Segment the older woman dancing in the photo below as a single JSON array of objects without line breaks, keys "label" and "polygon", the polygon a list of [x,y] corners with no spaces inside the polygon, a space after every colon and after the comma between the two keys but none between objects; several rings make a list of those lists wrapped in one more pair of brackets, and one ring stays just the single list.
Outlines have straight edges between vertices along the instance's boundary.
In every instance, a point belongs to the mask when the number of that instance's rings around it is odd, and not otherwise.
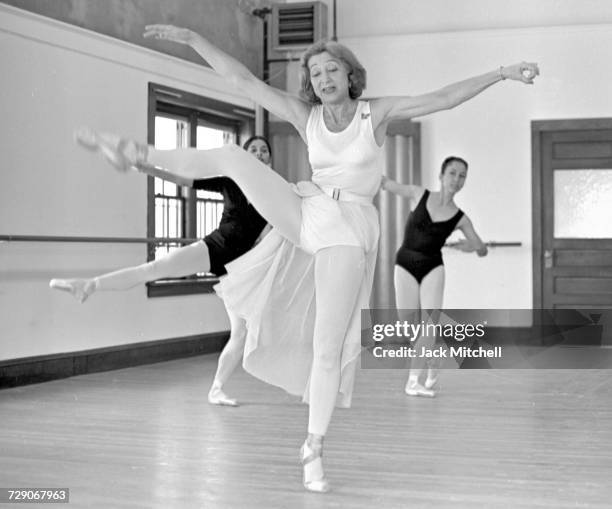
[{"label": "older woman dancing", "polygon": [[228,274],[219,287],[227,307],[247,322],[248,335],[243,364],[248,371],[291,392],[301,393],[309,404],[308,435],[301,449],[304,487],[312,492],[329,491],[321,460],[323,444],[335,405],[350,406],[356,365],[360,350],[360,309],[368,307],[379,234],[378,214],[371,200],[380,188],[386,131],[390,120],[418,117],[457,106],[504,79],[531,84],[538,73],[537,65],[525,62],[498,69],[416,97],[385,97],[369,101],[359,100],[366,83],[366,71],[349,49],[335,42],[318,42],[305,51],[301,61],[302,76],[300,97],[274,88],[255,77],[246,67],[191,30],[165,25],[150,25],[144,35],[189,45],[226,79],[267,110],[293,125],[308,146],[313,180],[292,186],[276,173],[238,148],[227,147],[201,151],[190,149],[163,151],[109,134],[81,132],[84,144],[94,145],[119,170],[134,168],[144,173],[189,184],[195,179],[224,175],[233,179],[258,211],[274,228],[258,246],[228,266]]}]

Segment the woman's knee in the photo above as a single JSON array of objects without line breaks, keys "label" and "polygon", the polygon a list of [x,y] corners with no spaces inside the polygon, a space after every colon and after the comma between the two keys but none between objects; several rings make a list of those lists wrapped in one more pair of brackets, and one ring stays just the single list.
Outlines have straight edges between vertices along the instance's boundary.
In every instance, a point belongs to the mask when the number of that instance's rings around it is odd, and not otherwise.
[{"label": "woman's knee", "polygon": [[138,267],[139,272],[140,270],[141,278],[145,281],[150,282],[161,278],[160,274],[163,274],[167,261],[162,258],[144,264]]},{"label": "woman's knee", "polygon": [[228,345],[230,345],[234,348],[243,349],[245,344],[246,340],[247,333],[246,328],[240,328],[236,329],[232,328],[228,342]]},{"label": "woman's knee", "polygon": [[237,343],[242,343],[246,340],[247,330],[245,321],[241,318],[229,311],[228,310],[228,314],[230,323],[230,337],[229,341]]},{"label": "woman's knee", "polygon": [[336,369],[340,369],[341,359],[341,349],[325,347],[323,348],[315,348],[313,359],[313,363],[318,369],[322,369],[326,371],[332,371]]}]

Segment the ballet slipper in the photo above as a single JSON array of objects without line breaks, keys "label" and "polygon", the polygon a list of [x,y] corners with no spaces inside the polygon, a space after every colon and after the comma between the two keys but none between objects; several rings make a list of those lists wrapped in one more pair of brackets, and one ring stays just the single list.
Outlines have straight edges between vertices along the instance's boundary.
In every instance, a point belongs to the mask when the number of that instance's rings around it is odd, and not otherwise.
[{"label": "ballet slipper", "polygon": [[329,491],[330,487],[328,482],[325,478],[322,461],[322,443],[316,445],[312,449],[306,439],[300,450],[300,459],[303,466],[303,485],[306,490],[318,493],[325,493]]},{"label": "ballet slipper", "polygon": [[94,279],[52,279],[49,284],[50,288],[65,291],[71,294],[81,303],[85,302],[90,295],[96,290],[96,284]]},{"label": "ballet slipper", "polygon": [[412,396],[431,397],[431,398],[435,397],[435,392],[425,387],[417,382],[411,382],[409,381],[405,388],[405,394]]},{"label": "ballet slipper", "polygon": [[208,400],[209,404],[223,406],[228,406],[235,407],[239,406],[236,400],[228,397],[220,388],[213,386],[210,390],[208,394]]},{"label": "ballet slipper", "polygon": [[90,128],[85,127],[77,130],[74,134],[75,142],[82,147],[93,152],[98,152],[116,169],[122,172],[126,172],[138,165],[146,160],[146,147],[128,139],[120,138],[116,144]]},{"label": "ballet slipper", "polygon": [[431,389],[437,384],[438,380],[438,378],[436,377],[430,378],[428,377],[425,382],[423,386],[427,389]]},{"label": "ballet slipper", "polygon": [[86,127],[78,128],[74,133],[74,140],[77,144],[86,149],[93,152],[98,151],[99,148],[98,137],[97,133],[91,129]]}]

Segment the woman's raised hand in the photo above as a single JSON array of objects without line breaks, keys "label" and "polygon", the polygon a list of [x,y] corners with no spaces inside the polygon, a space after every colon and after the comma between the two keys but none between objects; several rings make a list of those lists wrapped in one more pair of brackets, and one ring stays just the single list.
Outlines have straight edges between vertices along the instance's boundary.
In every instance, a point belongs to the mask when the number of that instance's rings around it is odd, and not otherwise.
[{"label": "woman's raised hand", "polygon": [[177,27],[171,25],[155,24],[153,25],[146,25],[143,37],[148,38],[153,38],[163,40],[167,40],[183,44],[190,45],[195,41],[197,34],[191,30],[185,28]]},{"label": "woman's raised hand", "polygon": [[500,74],[503,79],[509,79],[519,81],[528,84],[533,84],[535,79],[540,73],[537,63],[523,62],[509,66],[502,66],[500,69]]}]

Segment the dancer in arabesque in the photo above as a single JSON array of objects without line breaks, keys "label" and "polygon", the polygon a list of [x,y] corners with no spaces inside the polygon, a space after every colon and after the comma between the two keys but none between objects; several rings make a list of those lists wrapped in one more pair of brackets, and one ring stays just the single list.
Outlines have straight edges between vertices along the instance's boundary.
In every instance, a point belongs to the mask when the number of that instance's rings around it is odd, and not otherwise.
[{"label": "dancer in arabesque", "polygon": [[[174,250],[162,258],[146,263],[90,278],[54,279],[50,280],[50,287],[69,292],[80,302],[84,302],[96,291],[123,291],[148,282],[171,277],[182,277],[200,273],[211,273],[218,276],[226,275],[225,265],[245,253],[261,240],[270,228],[249,202],[236,184],[226,176],[194,181],[193,188],[220,193],[223,198],[223,212],[218,227],[200,241]],[[237,406],[236,400],[227,396],[223,390],[224,385],[241,362],[246,338],[246,323],[232,312],[228,311],[230,326],[230,337],[219,357],[216,373],[208,394],[209,403],[217,405]],[[271,166],[271,149],[268,140],[261,136],[251,136],[243,145],[244,150],[266,165]],[[97,149],[95,143],[88,148]],[[86,138],[80,136],[81,143]]]}]

